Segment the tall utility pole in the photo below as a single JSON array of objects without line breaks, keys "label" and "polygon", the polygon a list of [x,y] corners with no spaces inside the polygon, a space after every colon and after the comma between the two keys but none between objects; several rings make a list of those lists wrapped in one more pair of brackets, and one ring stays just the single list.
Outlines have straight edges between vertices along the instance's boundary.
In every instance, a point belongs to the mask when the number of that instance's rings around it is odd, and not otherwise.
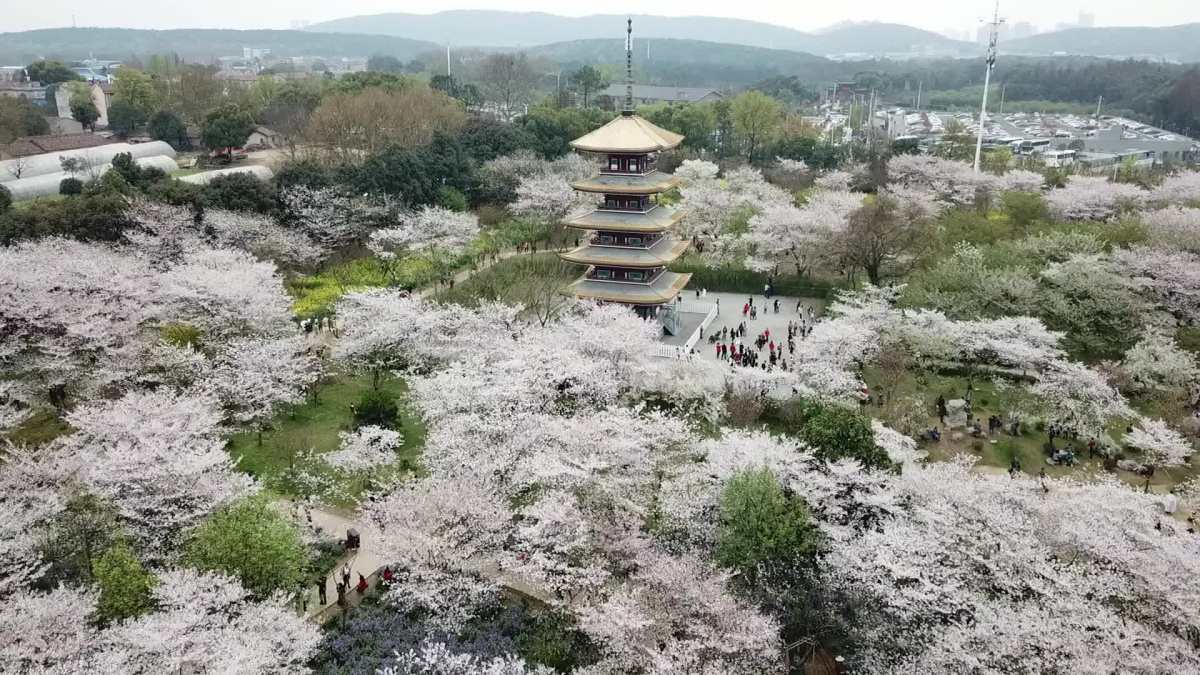
[{"label": "tall utility pole", "polygon": [[919,112],[920,109],[923,86],[923,79],[919,83],[918,89],[915,106],[915,110]]},{"label": "tall utility pole", "polygon": [[975,173],[980,173],[982,146],[986,114],[990,76],[996,62],[999,27],[1003,21],[998,14],[999,0],[997,0],[993,18],[990,24],[990,30],[989,43],[986,58],[986,67],[977,141],[974,162],[974,169]]},{"label": "tall utility pole", "polygon": [[1101,94],[1098,99],[1098,100],[1095,118],[1098,120],[1100,119],[1102,102],[1103,101],[1103,97]]},{"label": "tall utility pole", "polygon": [[450,45],[447,43],[446,52],[447,78],[451,76],[451,56]]},{"label": "tall utility pole", "polygon": [[999,105],[998,114],[1002,116],[1003,114],[1005,98],[1006,86],[1006,82],[1002,83],[1001,96]]}]

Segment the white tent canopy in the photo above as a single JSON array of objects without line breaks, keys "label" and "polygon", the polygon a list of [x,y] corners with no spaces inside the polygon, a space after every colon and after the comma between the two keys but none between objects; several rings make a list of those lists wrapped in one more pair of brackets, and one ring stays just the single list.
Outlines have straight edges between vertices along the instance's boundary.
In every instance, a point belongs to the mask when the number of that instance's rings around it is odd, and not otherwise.
[{"label": "white tent canopy", "polygon": [[220,176],[238,173],[247,173],[263,181],[267,181],[272,179],[274,175],[272,170],[268,167],[260,165],[248,165],[246,166],[212,170],[180,177],[179,180],[189,183],[203,185]]}]

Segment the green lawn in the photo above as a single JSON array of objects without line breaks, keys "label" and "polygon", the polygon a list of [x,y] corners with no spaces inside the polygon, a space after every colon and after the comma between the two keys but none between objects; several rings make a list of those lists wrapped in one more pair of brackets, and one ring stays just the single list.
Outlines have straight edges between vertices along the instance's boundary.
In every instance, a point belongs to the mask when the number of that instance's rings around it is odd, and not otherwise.
[{"label": "green lawn", "polygon": [[[933,461],[945,460],[963,453],[977,457],[983,466],[1007,470],[1015,455],[1025,473],[1036,475],[1044,467],[1048,475],[1085,477],[1105,473],[1101,458],[1087,459],[1086,439],[1073,442],[1080,460],[1074,467],[1047,465],[1043,447],[1048,439],[1046,432],[1023,426],[1021,435],[1014,437],[1002,430],[990,437],[976,438],[965,432],[962,439],[954,440],[934,414],[935,402],[940,393],[947,399],[962,398],[966,390],[966,377],[924,373],[918,377],[911,377],[899,388],[903,392],[917,396],[927,403],[928,413],[924,426],[941,428],[943,435],[939,443],[923,442],[921,447]],[[1030,401],[1032,397],[1022,384],[1013,383],[1004,391],[998,391],[992,380],[976,378],[973,384],[973,413],[984,421],[992,414],[1004,415],[1014,401]],[[1152,486],[1167,488],[1200,473],[1200,468],[1193,464],[1169,469],[1158,469],[1151,481]],[[1126,425],[1118,420],[1109,426],[1106,434],[1119,445]],[[1145,479],[1132,473],[1118,470],[1114,475],[1131,485],[1142,487]],[[878,372],[869,368],[866,372],[866,379],[873,391],[878,391]],[[864,410],[868,415],[879,416],[879,409],[872,406]],[[1063,441],[1057,440],[1055,445],[1062,447]],[[1136,458],[1138,453],[1129,453],[1130,458]]]},{"label": "green lawn", "polygon": [[19,445],[28,445],[35,446],[44,444],[71,431],[71,427],[64,422],[52,408],[40,408],[31,416],[22,423],[3,436],[7,440]]},{"label": "green lawn", "polygon": [[[282,478],[282,474],[292,465],[298,454],[309,449],[322,453],[336,450],[340,445],[339,433],[353,429],[353,416],[351,408],[371,386],[371,376],[337,374],[318,387],[315,395],[306,403],[290,408],[276,417],[272,429],[264,433],[260,446],[256,432],[235,433],[228,441],[227,449],[233,457],[240,458],[239,468],[284,494],[296,496],[299,491]],[[400,404],[400,422],[404,440],[396,464],[375,476],[381,479],[392,473],[415,468],[425,437],[425,425],[404,405],[408,388],[402,379],[388,377],[381,382],[380,388],[395,394]],[[316,472],[333,480],[340,480],[345,492],[350,498],[357,497],[367,486],[364,481],[339,479],[333,471],[320,472],[324,465],[319,465]]]}]

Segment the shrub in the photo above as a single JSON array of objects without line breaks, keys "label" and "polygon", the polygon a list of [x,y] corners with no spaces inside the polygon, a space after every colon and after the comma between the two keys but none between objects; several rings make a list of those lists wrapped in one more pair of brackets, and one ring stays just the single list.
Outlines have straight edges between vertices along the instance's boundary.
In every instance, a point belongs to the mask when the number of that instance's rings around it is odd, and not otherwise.
[{"label": "shrub", "polygon": [[275,183],[279,189],[283,189],[296,186],[302,186],[316,189],[330,187],[333,183],[333,176],[322,164],[316,161],[307,159],[289,161],[282,166],[275,175]]},{"label": "shrub", "polygon": [[868,467],[890,467],[891,463],[885,451],[877,446],[868,419],[860,413],[838,405],[801,401],[794,404],[800,407],[787,418],[800,425],[791,430],[814,451],[815,456],[828,462],[843,458],[855,458]]},{"label": "shrub", "polygon": [[439,190],[437,198],[437,205],[450,210],[458,212],[462,212],[467,210],[468,206],[467,198],[463,192],[453,187],[445,186]]},{"label": "shrub", "polygon": [[689,284],[689,288],[704,288],[710,291],[753,294],[761,293],[765,284],[772,281],[777,295],[803,297],[827,298],[838,286],[825,281],[792,275],[777,276],[773,278],[764,273],[733,266],[708,266],[691,260],[683,259],[671,265],[670,269],[676,272],[693,274]]},{"label": "shrub", "polygon": [[387,428],[396,428],[399,416],[399,409],[394,396],[388,392],[377,389],[365,391],[354,411],[355,423],[357,427],[372,425]]},{"label": "shrub", "polygon": [[0,214],[10,208],[13,201],[11,193],[7,188],[0,184]]},{"label": "shrub", "polygon": [[80,179],[72,177],[61,179],[59,187],[59,194],[64,195],[78,195],[83,192],[84,184]]},{"label": "shrub", "polygon": [[203,187],[203,202],[206,207],[238,211],[247,211],[268,212],[275,208],[275,194],[270,185],[248,173],[242,172],[219,175]]},{"label": "shrub", "polygon": [[198,527],[186,548],[185,562],[200,569],[221,572],[237,577],[247,589],[263,598],[277,591],[291,591],[304,583],[309,562],[308,554],[294,525],[272,505],[267,497],[258,495],[235,503],[219,511]]},{"label": "shrub", "polygon": [[156,577],[145,569],[126,543],[120,542],[111,547],[93,563],[92,574],[100,592],[96,607],[96,616],[103,624],[138,616],[152,608],[151,592],[157,582]]},{"label": "shrub", "polygon": [[170,323],[163,326],[160,331],[163,340],[177,347],[187,347],[198,348],[200,344],[200,330],[196,327],[190,324],[182,323]]},{"label": "shrub", "polygon": [[508,213],[506,209],[503,205],[493,204],[485,204],[477,207],[476,214],[482,227],[492,227],[498,225],[508,217]]},{"label": "shrub", "polygon": [[762,570],[774,568],[792,568],[796,562],[813,552],[818,534],[810,523],[808,507],[800,497],[784,492],[772,470],[763,468],[758,470],[748,470],[735,475],[727,483],[721,498],[715,557],[718,564],[738,572],[752,586]]}]

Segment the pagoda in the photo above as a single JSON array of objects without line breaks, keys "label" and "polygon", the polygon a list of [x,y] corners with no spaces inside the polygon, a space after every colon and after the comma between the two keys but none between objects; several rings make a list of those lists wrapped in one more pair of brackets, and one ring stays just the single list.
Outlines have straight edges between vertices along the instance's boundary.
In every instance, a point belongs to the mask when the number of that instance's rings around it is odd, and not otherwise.
[{"label": "pagoda", "polygon": [[603,196],[596,210],[563,222],[567,227],[587,231],[585,244],[559,255],[565,261],[588,266],[585,275],[568,287],[577,298],[631,305],[643,318],[657,318],[667,333],[674,335],[679,329],[679,319],[673,303],[691,276],[672,272],[666,268],[686,251],[688,242],[676,240],[669,231],[681,218],[681,212],[658,202],[658,195],[678,185],[678,178],[657,170],[658,153],[677,147],[685,137],[660,128],[633,113],[631,19],[627,25],[626,55],[627,81],[624,107],[620,116],[569,144],[578,152],[602,157],[600,173],[570,185],[574,190]]}]

